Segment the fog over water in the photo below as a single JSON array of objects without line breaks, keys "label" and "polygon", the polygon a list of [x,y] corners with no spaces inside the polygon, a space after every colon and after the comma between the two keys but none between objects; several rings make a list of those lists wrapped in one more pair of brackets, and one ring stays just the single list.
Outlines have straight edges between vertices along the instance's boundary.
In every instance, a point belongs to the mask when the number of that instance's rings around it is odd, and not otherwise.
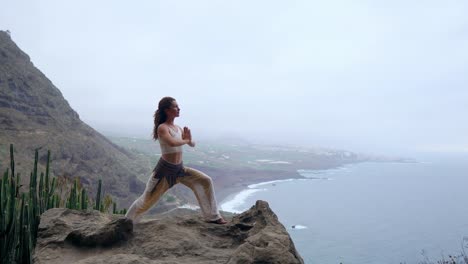
[{"label": "fog over water", "polygon": [[445,152],[468,152],[468,48],[468,1],[462,1],[271,1],[73,1],[30,1],[16,0],[3,2],[0,11],[0,30],[10,30],[14,41],[28,54],[35,65],[49,77],[84,121],[102,132],[112,131],[127,135],[149,137],[152,127],[152,116],[160,97],[170,95],[177,99],[182,109],[178,123],[192,128],[195,137],[204,139],[228,135],[248,139],[255,142],[343,148],[356,151],[399,154],[424,151]]}]

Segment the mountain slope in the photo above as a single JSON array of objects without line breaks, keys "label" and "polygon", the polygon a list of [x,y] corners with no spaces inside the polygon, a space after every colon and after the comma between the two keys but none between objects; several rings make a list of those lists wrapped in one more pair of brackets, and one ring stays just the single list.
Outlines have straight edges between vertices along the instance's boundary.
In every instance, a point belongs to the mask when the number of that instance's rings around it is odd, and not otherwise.
[{"label": "mountain slope", "polygon": [[21,173],[24,181],[31,171],[35,148],[40,148],[40,166],[45,166],[47,150],[52,150],[52,173],[57,176],[77,177],[93,191],[99,178],[103,179],[104,191],[110,193],[120,202],[119,206],[127,206],[143,190],[144,185],[137,177],[149,173],[148,168],[139,168],[136,164],[136,156],[111,142],[80,119],[78,114],[72,109],[59,90],[42,72],[36,68],[30,60],[29,56],[19,49],[7,32],[0,31],[0,165],[2,169],[8,167],[8,144],[13,143],[15,147],[16,171]]}]

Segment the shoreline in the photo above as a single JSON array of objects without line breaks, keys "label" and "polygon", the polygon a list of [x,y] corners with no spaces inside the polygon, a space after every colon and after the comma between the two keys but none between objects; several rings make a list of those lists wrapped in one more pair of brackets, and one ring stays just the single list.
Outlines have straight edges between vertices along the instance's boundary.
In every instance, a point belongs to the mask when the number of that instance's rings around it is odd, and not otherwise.
[{"label": "shoreline", "polygon": [[264,177],[256,178],[249,180],[245,180],[241,182],[237,182],[233,185],[226,187],[221,187],[217,186],[215,179],[215,191],[217,199],[219,204],[226,202],[228,198],[230,198],[239,193],[250,188],[248,186],[255,184],[258,184],[271,181],[283,180],[290,179],[306,179],[308,178],[303,176],[297,172],[281,172],[281,176],[275,177],[274,176],[270,177]]},{"label": "shoreline", "polygon": [[[218,204],[221,209],[223,204],[233,201],[236,196],[245,191],[259,189],[255,187],[250,188],[249,186],[256,185],[261,185],[270,183],[273,184],[277,181],[294,180],[306,180],[321,179],[324,177],[313,177],[303,176],[299,171],[320,173],[322,171],[330,172],[330,171],[343,169],[349,166],[353,166],[359,164],[368,162],[383,163],[380,161],[376,161],[362,160],[364,161],[353,162],[340,164],[335,166],[324,166],[311,169],[297,169],[295,172],[291,171],[287,172],[279,177],[274,177],[273,174],[269,177],[263,178],[258,178],[244,181],[241,185],[237,185],[223,188],[216,192],[216,196],[218,200]],[[228,211],[224,211],[231,213],[237,213],[239,212]],[[398,163],[403,163],[401,162],[395,162]],[[382,162],[387,163],[389,162]]]},{"label": "shoreline", "polygon": [[[222,185],[227,175],[234,173],[231,171],[224,171],[221,176],[214,174],[216,176],[213,181],[215,188],[215,195],[220,211],[230,214],[237,214],[241,212],[234,209],[232,210],[226,210],[222,209],[222,205],[236,200],[241,201],[240,204],[244,203],[243,199],[247,198],[254,193],[263,189],[256,185],[264,185],[274,184],[278,181],[287,181],[304,180],[325,179],[330,177],[318,177],[311,175],[305,176],[299,172],[317,174],[327,174],[331,171],[336,170],[346,169],[346,167],[368,162],[379,163],[389,163],[387,162],[368,160],[363,160],[361,161],[344,163],[331,166],[318,166],[312,169],[298,169],[295,171],[265,171],[258,170],[240,173],[237,171],[236,176],[240,179],[244,179],[237,181],[231,181],[232,185]],[[199,169],[212,172],[219,169],[204,167]],[[243,192],[247,192],[246,196],[239,199],[237,196]],[[195,200],[195,203],[187,203],[191,205],[198,207]],[[250,189],[253,193],[247,193]],[[407,163],[405,162],[394,162],[397,163]]]},{"label": "shoreline", "polygon": [[[253,185],[266,183],[274,181],[290,180],[311,179],[310,177],[305,177],[298,172],[302,169],[298,169],[295,171],[280,171],[282,172],[270,171],[275,173],[273,173],[267,177],[263,177],[257,178],[253,177],[248,180],[241,181],[243,183],[237,182],[232,186],[222,188],[218,187],[215,187],[216,196],[218,200],[218,204],[220,208],[224,204],[233,200],[236,196],[244,191],[248,190],[252,190],[255,188],[249,188],[249,186]],[[334,166],[324,166],[319,168],[307,169],[307,171],[326,171],[341,168],[345,166],[361,163],[362,162],[353,162],[351,163],[347,163],[341,164]],[[233,212],[227,211],[231,213]]]},{"label": "shoreline", "polygon": [[256,188],[250,188],[249,186],[253,185],[269,183],[270,182],[282,181],[291,180],[298,180],[302,179],[306,180],[311,178],[300,176],[298,177],[287,177],[283,178],[271,179],[259,181],[252,181],[245,184],[245,186],[235,186],[227,188],[225,188],[220,191],[216,191],[216,195],[218,199],[218,203],[221,204],[229,201],[238,194],[246,190],[252,190]]},{"label": "shoreline", "polygon": [[[258,192],[266,191],[272,186],[274,186],[278,183],[297,181],[304,180],[302,181],[313,180],[313,178],[303,177],[301,178],[291,178],[265,181],[257,183],[250,184],[244,188],[240,188],[234,192],[229,194],[222,200],[218,202],[219,207],[220,211],[237,214],[243,211],[249,208],[240,209],[236,209],[245,205],[247,201],[247,199]],[[249,207],[254,205],[256,203],[252,203]]]}]

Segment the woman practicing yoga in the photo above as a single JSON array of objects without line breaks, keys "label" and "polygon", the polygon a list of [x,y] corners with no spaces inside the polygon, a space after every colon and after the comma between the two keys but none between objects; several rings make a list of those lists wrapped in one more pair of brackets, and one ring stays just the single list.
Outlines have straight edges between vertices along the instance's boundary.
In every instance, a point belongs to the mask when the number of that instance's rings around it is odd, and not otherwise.
[{"label": "woman practicing yoga", "polygon": [[203,216],[207,222],[218,224],[225,224],[227,223],[219,213],[213,185],[211,178],[202,172],[183,165],[182,156],[182,146],[186,144],[191,147],[195,147],[195,142],[193,141],[190,129],[186,127],[182,129],[178,126],[174,124],[174,119],[179,116],[180,109],[175,99],[171,97],[165,97],[160,100],[157,110],[154,115],[154,125],[153,136],[154,140],[159,140],[162,155],[153,171],[152,175],[149,179],[143,194],[132,204],[127,213],[126,217],[136,222],[141,218],[142,214],[151,208],[167,190],[177,183],[182,183],[191,189],[194,193],[200,206]]}]

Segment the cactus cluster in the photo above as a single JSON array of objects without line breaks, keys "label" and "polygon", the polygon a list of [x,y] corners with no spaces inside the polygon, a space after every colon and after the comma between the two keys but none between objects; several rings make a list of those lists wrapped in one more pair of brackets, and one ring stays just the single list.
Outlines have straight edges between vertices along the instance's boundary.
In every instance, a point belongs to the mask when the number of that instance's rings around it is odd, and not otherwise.
[{"label": "cactus cluster", "polygon": [[70,189],[69,194],[66,199],[65,203],[65,207],[70,209],[81,210],[87,210],[88,206],[89,198],[85,188],[80,184],[79,178],[75,178],[75,179]]},{"label": "cactus cluster", "polygon": [[[57,191],[57,182],[56,178],[49,175],[51,154],[49,150],[47,154],[46,172],[40,174],[38,184],[38,162],[39,150],[35,151],[34,165],[33,170],[30,175],[30,182],[28,191],[20,193],[20,174],[15,172],[14,150],[13,145],[10,145],[10,168],[7,168],[0,180],[0,264],[7,263],[33,263],[32,257],[37,238],[40,215],[50,208],[55,208],[63,206],[70,209],[87,210],[89,201],[92,200],[88,195],[85,188],[81,186],[79,179],[75,179],[66,197],[62,202],[62,197]],[[101,201],[102,191],[102,180],[99,180],[94,209],[104,212],[108,212],[110,205],[113,205],[113,214],[126,214],[126,209],[118,211],[115,204],[109,195],[105,196],[104,201]]]},{"label": "cactus cluster", "polygon": [[[14,150],[12,145],[10,145],[10,170],[6,169],[2,179],[0,179],[0,263],[32,263],[32,252],[36,237],[37,231],[36,220],[38,225],[39,218],[36,217],[37,210],[33,210],[32,204],[38,201],[34,195],[23,193],[20,195],[19,191],[20,175],[15,173]],[[31,178],[34,176],[32,172]]]}]

